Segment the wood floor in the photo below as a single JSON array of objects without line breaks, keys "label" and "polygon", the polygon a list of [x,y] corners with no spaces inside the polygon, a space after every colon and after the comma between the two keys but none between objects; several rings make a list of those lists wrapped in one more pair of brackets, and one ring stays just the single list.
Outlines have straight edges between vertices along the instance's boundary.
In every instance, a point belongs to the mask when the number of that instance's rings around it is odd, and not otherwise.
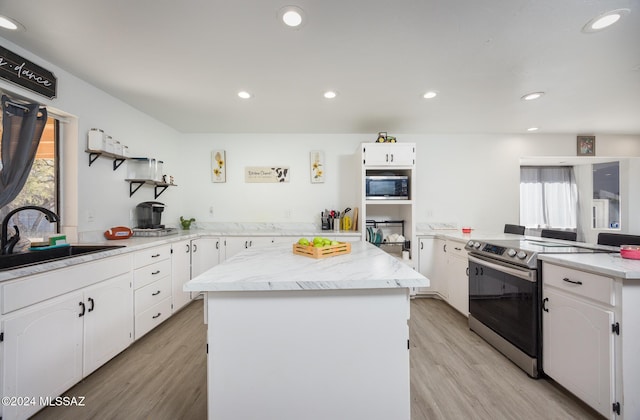
[{"label": "wood floor", "polygon": [[[442,301],[435,299],[414,299],[411,304],[411,366],[412,420],[503,419],[602,419],[599,415],[548,380],[533,380],[467,328],[467,319]],[[188,306],[67,392],[67,396],[85,396],[85,407],[48,407],[36,414],[33,419],[168,419],[206,419],[207,412],[206,393],[206,327],[202,321],[202,300],[197,300]]]}]

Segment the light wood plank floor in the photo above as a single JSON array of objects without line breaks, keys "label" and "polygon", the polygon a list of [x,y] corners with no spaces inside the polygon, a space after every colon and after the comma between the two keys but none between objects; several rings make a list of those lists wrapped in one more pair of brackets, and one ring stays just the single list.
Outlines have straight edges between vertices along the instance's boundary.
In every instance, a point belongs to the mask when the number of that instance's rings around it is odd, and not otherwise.
[{"label": "light wood plank floor", "polygon": [[[599,415],[548,380],[533,380],[499,353],[468,329],[465,317],[440,300],[434,299],[416,299],[411,302],[411,364],[412,420],[503,419],[602,419]],[[85,407],[48,407],[35,415],[33,419],[172,419],[206,419],[206,327],[202,321],[202,301],[198,299],[70,390],[65,395],[86,397]]]}]

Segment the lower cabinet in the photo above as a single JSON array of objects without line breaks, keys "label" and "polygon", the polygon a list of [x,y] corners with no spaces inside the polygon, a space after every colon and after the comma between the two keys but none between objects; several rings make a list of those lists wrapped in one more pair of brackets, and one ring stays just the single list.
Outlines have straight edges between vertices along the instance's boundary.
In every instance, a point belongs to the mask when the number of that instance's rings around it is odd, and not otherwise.
[{"label": "lower cabinet", "polygon": [[469,293],[468,272],[468,259],[467,252],[464,248],[464,243],[457,241],[432,237],[422,237],[418,239],[419,247],[419,253],[418,262],[419,272],[430,280],[430,287],[417,290],[417,294],[436,294],[441,297],[462,314],[468,317],[468,297]]},{"label": "lower cabinet", "polygon": [[126,348],[132,342],[133,320],[131,315],[132,301],[132,274],[128,273],[81,290],[48,300],[8,315],[3,322],[4,341],[3,358],[4,371],[3,396],[34,397],[34,404],[12,405],[3,406],[3,419],[22,419],[30,416],[42,408],[41,404],[47,404],[39,398],[56,397],[74,385],[97,368]]},{"label": "lower cabinet", "polygon": [[191,279],[191,241],[188,239],[172,243],[171,247],[171,259],[172,307],[173,313],[183,307],[191,301],[191,293],[183,291],[183,285]]},{"label": "lower cabinet", "polygon": [[612,408],[616,402],[615,393],[615,341],[618,336],[615,332],[615,312],[613,307],[614,279],[549,264],[545,262],[543,266],[543,371],[550,377],[607,418],[613,419],[616,415]]},{"label": "lower cabinet", "polygon": [[224,238],[224,258],[221,258],[221,260],[227,259],[240,252],[251,247],[261,246],[265,246],[269,245],[273,243],[273,238],[269,237],[253,236],[251,237],[228,237]]}]

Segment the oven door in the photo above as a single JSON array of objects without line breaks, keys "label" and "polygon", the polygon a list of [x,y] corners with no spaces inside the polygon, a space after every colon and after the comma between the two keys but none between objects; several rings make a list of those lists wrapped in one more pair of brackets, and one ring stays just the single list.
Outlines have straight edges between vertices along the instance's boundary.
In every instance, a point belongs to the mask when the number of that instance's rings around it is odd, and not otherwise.
[{"label": "oven door", "polygon": [[516,267],[469,254],[469,312],[479,321],[527,354],[532,357],[539,357],[539,294],[537,278],[537,270]]}]

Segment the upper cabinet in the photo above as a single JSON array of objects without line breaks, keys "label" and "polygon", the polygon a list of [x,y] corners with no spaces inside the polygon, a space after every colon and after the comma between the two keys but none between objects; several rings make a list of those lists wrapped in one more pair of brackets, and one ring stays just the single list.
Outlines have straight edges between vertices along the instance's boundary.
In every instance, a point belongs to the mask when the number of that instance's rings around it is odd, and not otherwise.
[{"label": "upper cabinet", "polygon": [[415,144],[411,143],[367,143],[362,145],[362,149],[363,165],[367,167],[379,166],[411,167],[415,165]]}]

